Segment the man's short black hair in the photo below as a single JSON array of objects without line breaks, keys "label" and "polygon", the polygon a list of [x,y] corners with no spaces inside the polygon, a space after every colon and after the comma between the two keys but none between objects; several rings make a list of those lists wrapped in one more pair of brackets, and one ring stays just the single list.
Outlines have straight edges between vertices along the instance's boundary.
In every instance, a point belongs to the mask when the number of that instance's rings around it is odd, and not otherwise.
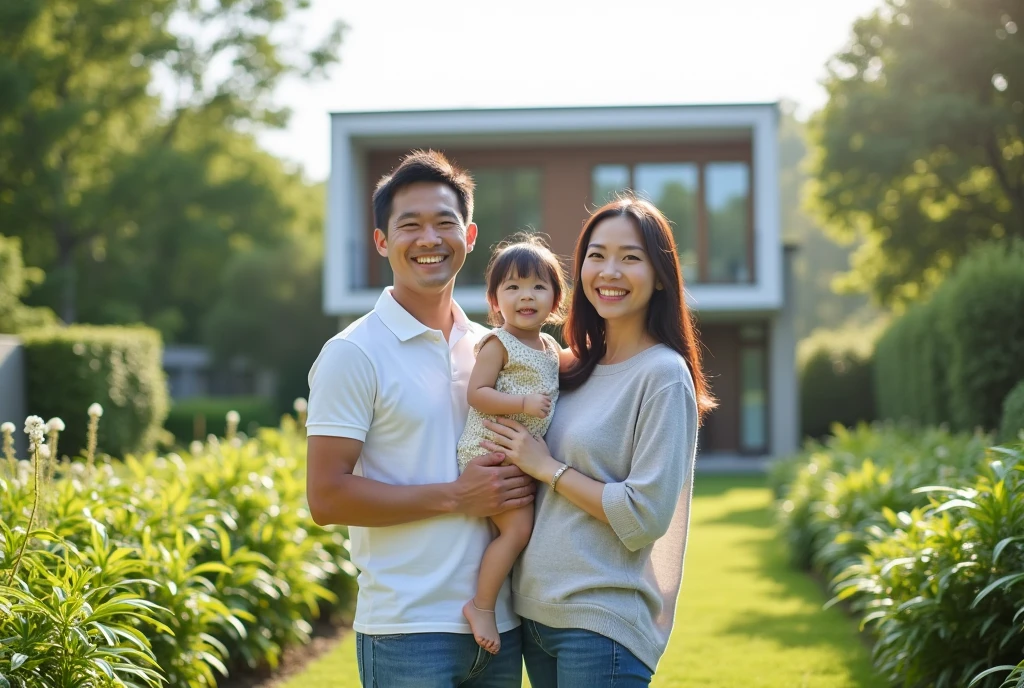
[{"label": "man's short black hair", "polygon": [[386,232],[392,209],[394,195],[401,189],[413,184],[423,182],[444,184],[451,188],[457,196],[463,220],[467,225],[472,221],[474,182],[469,174],[449,161],[442,153],[432,150],[415,150],[405,156],[394,170],[379,181],[373,194],[374,227]]}]

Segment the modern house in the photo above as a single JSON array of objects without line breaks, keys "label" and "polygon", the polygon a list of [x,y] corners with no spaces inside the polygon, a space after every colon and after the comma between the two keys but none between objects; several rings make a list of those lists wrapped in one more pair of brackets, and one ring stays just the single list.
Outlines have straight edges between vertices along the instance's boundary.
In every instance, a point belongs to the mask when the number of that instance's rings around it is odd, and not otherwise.
[{"label": "modern house", "polygon": [[683,265],[688,300],[697,315],[712,387],[720,403],[700,433],[702,458],[741,461],[749,457],[784,456],[798,447],[798,416],[792,298],[780,224],[777,139],[778,112],[775,104],[729,105],[450,110],[333,113],[332,118],[332,155],[325,257],[325,310],[345,323],[371,309],[390,276],[388,263],[373,250],[371,196],[375,183],[412,148],[435,148],[471,172],[477,183],[474,218],[479,228],[479,241],[456,282],[455,297],[471,316],[487,313],[482,277],[491,246],[518,230],[531,229],[547,234],[553,249],[568,260],[587,213],[620,190],[632,189],[651,199],[673,223]]}]

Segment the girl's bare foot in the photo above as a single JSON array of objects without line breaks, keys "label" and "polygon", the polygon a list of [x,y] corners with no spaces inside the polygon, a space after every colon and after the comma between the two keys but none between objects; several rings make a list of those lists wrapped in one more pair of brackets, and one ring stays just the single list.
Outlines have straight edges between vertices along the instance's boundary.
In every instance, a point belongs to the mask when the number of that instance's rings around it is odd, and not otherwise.
[{"label": "girl's bare foot", "polygon": [[463,606],[463,613],[469,622],[476,641],[480,647],[492,654],[497,654],[500,649],[500,636],[496,625],[495,614],[493,610],[486,610],[476,607],[474,600],[470,600]]}]

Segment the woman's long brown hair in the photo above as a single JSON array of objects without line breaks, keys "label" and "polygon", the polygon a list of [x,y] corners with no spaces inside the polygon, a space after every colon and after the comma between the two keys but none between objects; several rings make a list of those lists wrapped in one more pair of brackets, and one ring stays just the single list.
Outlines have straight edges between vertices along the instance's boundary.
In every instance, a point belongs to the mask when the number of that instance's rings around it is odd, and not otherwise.
[{"label": "woman's long brown hair", "polygon": [[700,345],[692,315],[686,303],[675,242],[669,223],[662,213],[650,202],[630,195],[611,202],[596,210],[585,223],[574,251],[574,284],[563,334],[578,361],[562,375],[560,386],[566,391],[578,388],[587,380],[606,351],[605,322],[587,298],[581,285],[581,271],[593,231],[598,224],[611,217],[625,217],[630,219],[639,231],[646,251],[653,266],[656,280],[663,288],[653,292],[647,311],[646,330],[655,340],[672,348],[686,360],[694,383],[699,419],[717,405],[701,367]]}]

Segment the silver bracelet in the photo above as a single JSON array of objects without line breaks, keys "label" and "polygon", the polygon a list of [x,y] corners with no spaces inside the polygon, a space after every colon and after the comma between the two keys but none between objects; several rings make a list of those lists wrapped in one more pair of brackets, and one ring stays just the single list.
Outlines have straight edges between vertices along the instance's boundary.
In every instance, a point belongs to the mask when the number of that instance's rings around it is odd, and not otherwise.
[{"label": "silver bracelet", "polygon": [[556,471],[553,476],[550,482],[550,487],[553,493],[555,492],[556,484],[562,475],[569,467],[568,465],[564,465]]}]

